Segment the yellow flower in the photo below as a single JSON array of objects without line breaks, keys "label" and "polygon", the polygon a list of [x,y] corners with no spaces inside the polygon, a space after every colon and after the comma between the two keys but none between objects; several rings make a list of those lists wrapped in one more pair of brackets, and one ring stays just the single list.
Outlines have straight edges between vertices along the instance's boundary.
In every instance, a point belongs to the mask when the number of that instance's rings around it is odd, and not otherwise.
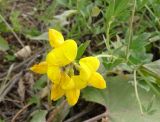
[{"label": "yellow flower", "polygon": [[[48,78],[52,81],[53,85],[52,84],[51,95],[51,99],[56,100],[63,96],[65,92],[68,102],[72,105],[76,103],[79,97],[78,93],[76,96],[77,96],[76,101],[73,99],[73,96],[74,92],[81,91],[79,90],[74,88],[74,83],[68,75],[68,74],[65,73],[65,67],[74,61],[76,57],[77,53],[77,45],[75,41],[73,40],[65,40],[64,42],[64,39],[61,33],[53,29],[49,29],[49,40],[50,44],[54,49],[50,51],[46,57],[46,61],[44,61],[31,67],[31,70],[35,72],[40,74],[44,74],[47,73]],[[73,91],[73,95],[72,93]]]},{"label": "yellow flower", "polygon": [[68,40],[64,41],[64,39],[61,33],[53,29],[49,29],[49,41],[51,46],[55,48],[49,52],[46,58],[46,61],[44,61],[31,67],[31,70],[35,72],[41,74],[45,74],[46,72],[48,76],[51,81],[56,84],[60,82],[59,81],[61,76],[62,67],[64,67],[74,61],[76,57],[77,53],[77,45],[75,41],[73,40]]},{"label": "yellow flower", "polygon": [[80,89],[78,89],[74,87],[74,83],[73,81],[67,74],[63,73],[61,75],[60,83],[58,84],[53,84],[51,90],[51,99],[56,100],[57,100],[63,96],[64,95],[66,96],[67,100],[70,105],[75,105],[77,102],[80,95]]},{"label": "yellow flower", "polygon": [[46,57],[46,60],[42,62],[31,67],[31,70],[35,72],[40,74],[44,74],[46,73],[48,77],[52,82],[51,93],[51,99],[55,101],[65,95],[69,104],[74,106],[77,102],[79,98],[80,94],[80,90],[88,85],[101,89],[106,87],[106,85],[105,81],[102,76],[98,73],[96,72],[100,64],[98,59],[94,57],[88,57],[80,59],[79,64],[76,64],[74,61],[76,57],[77,53],[77,45],[75,41],[70,39],[65,41],[61,33],[53,29],[49,29],[49,40],[50,44],[54,49],[51,50]]},{"label": "yellow flower", "polygon": [[103,77],[97,72],[96,72],[99,67],[100,63],[98,59],[95,57],[90,57],[92,56],[88,57],[87,57],[80,59],[79,64],[80,64],[80,68],[79,75],[76,75],[72,77],[75,82],[75,87],[79,89],[85,88],[88,85],[92,86],[96,88],[102,89],[106,88],[106,83]]}]

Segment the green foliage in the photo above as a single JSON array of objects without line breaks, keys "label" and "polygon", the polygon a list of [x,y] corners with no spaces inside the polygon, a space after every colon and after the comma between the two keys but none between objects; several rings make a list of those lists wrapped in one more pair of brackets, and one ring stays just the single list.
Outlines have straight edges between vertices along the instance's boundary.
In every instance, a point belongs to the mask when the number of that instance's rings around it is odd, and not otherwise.
[{"label": "green foliage", "polygon": [[1,51],[5,51],[9,49],[9,47],[8,43],[4,38],[0,36],[0,49]]},{"label": "green foliage", "polygon": [[77,56],[76,59],[80,59],[81,57],[84,53],[87,47],[89,46],[90,42],[91,41],[86,41],[86,42],[81,44],[78,48]]},{"label": "green foliage", "polygon": [[[76,59],[78,60],[87,50],[88,45],[90,45],[90,51],[93,55],[95,54],[100,57],[102,66],[99,71],[112,77],[106,79],[108,86],[108,88],[104,90],[93,89],[91,87],[84,89],[82,97],[89,101],[96,102],[106,106],[110,112],[111,120],[121,122],[141,122],[143,121],[148,122],[152,121],[156,122],[160,119],[158,115],[160,113],[159,109],[158,100],[160,96],[160,69],[160,63],[159,59],[160,51],[159,45],[160,35],[160,0],[136,0],[136,2],[133,0],[56,0],[48,2],[41,0],[35,1],[35,6],[25,11],[19,7],[7,14],[8,8],[12,7],[14,1],[7,1],[0,1],[0,12],[11,26],[15,32],[22,36],[22,38],[26,38],[34,42],[41,40],[48,41],[48,28],[54,28],[62,31],[66,38],[77,40],[80,45],[78,51]],[[138,85],[138,92],[143,106],[143,110],[145,114],[141,117],[139,110],[132,80],[134,70],[138,71],[136,76]],[[34,92],[38,92],[46,86],[47,77],[42,77],[36,81],[33,87]],[[11,50],[11,52],[15,52],[15,50],[11,48],[5,38],[0,36],[0,50],[4,51]],[[0,32],[5,35],[10,31],[4,22],[0,19]],[[42,110],[33,115],[33,121],[40,117],[43,121],[47,112]],[[40,104],[41,99],[34,94],[32,98],[29,101],[30,104]],[[8,61],[15,61],[15,57],[6,53],[5,58]],[[131,79],[125,78],[128,76],[119,76],[115,77],[114,75],[124,74],[126,73],[130,74]],[[62,117],[63,111],[57,116],[58,120]],[[135,12],[132,10],[135,4]],[[83,42],[86,40],[92,40],[90,41]]]},{"label": "green foliage", "polygon": [[144,65],[144,67],[149,71],[153,73],[151,74],[156,74],[154,76],[158,78],[160,77],[159,75],[160,71],[160,60],[159,60],[152,62]]},{"label": "green foliage", "polygon": [[29,39],[34,40],[48,40],[48,32],[45,32],[41,34],[41,35],[33,37],[32,36],[28,36]]},{"label": "green foliage", "polygon": [[40,90],[46,86],[47,82],[47,77],[46,76],[42,76],[39,80],[36,81],[33,87],[33,89],[38,90]]},{"label": "green foliage", "polygon": [[30,121],[31,122],[45,122],[46,120],[46,118],[45,118],[47,114],[47,111],[45,110],[36,110],[38,111],[34,111],[32,118]]},{"label": "green foliage", "polygon": [[13,12],[12,12],[10,16],[10,20],[12,24],[12,26],[14,29],[14,30],[19,32],[20,30],[21,32],[22,26],[21,28],[21,24],[19,20],[20,12],[19,11],[15,11]]},{"label": "green foliage", "polygon": [[40,104],[40,98],[36,95],[34,96],[32,96],[32,97],[28,99],[27,103],[30,104],[35,104],[39,106]]},{"label": "green foliage", "polygon": [[147,55],[145,46],[147,45],[147,40],[149,40],[150,34],[146,33],[142,33],[144,34],[138,35],[136,38],[134,35],[130,48],[131,52],[130,59],[132,62],[132,63],[137,64],[142,64],[150,62],[152,59],[152,54],[148,54]]},{"label": "green foliage", "polygon": [[159,85],[160,83],[160,74],[159,76],[160,70],[160,60],[155,61],[144,65],[141,67],[141,69],[142,71],[146,77],[148,76],[152,76]]},{"label": "green foliage", "polygon": [[112,121],[115,122],[149,122],[153,121],[155,122],[159,122],[160,116],[159,118],[160,110],[160,102],[158,97],[155,97],[153,92],[151,91],[147,92],[140,88],[138,88],[138,90],[143,106],[144,111],[144,115],[141,115],[140,111],[139,111],[137,103],[135,94],[134,89],[130,81],[132,78],[133,77],[123,76],[117,76],[119,77],[110,78],[106,78],[106,80],[108,84],[108,88],[104,90],[98,90],[90,87],[85,89],[84,89],[82,97],[86,99],[85,100],[99,103],[106,106],[109,110],[109,115]]},{"label": "green foliage", "polygon": [[97,17],[99,15],[101,10],[100,10],[98,6],[96,6],[92,8],[91,16],[93,17]]},{"label": "green foliage", "polygon": [[15,61],[16,57],[14,55],[6,54],[5,57],[6,60],[9,61]]},{"label": "green foliage", "polygon": [[6,122],[1,118],[0,118],[0,122]]}]

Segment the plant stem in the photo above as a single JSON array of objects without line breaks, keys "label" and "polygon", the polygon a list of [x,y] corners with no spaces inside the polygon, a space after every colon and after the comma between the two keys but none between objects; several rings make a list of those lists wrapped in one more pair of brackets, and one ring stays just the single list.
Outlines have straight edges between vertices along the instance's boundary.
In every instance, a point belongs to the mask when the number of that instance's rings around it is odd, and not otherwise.
[{"label": "plant stem", "polygon": [[113,55],[103,54],[101,54],[94,57],[101,58],[105,57],[108,58],[115,58],[115,59],[119,58]]},{"label": "plant stem", "polygon": [[143,111],[141,101],[139,97],[137,86],[136,73],[138,71],[134,70],[134,82],[135,94],[139,105],[141,114],[143,115]]},{"label": "plant stem", "polygon": [[135,12],[136,6],[136,0],[134,0],[134,5],[133,6],[131,18],[129,26],[129,33],[128,38],[128,42],[126,50],[126,56],[128,62],[129,54],[130,56],[129,51],[132,41],[133,31],[133,24]]},{"label": "plant stem", "polygon": [[2,15],[0,13],[0,16],[1,20],[5,23],[8,28],[12,33],[15,37],[22,47],[24,47],[24,44],[23,43],[18,36],[14,31],[13,29],[8,23]]},{"label": "plant stem", "polygon": [[109,21],[108,24],[106,35],[105,43],[108,50],[110,53],[110,36],[109,31],[110,33],[110,28],[112,21]]}]

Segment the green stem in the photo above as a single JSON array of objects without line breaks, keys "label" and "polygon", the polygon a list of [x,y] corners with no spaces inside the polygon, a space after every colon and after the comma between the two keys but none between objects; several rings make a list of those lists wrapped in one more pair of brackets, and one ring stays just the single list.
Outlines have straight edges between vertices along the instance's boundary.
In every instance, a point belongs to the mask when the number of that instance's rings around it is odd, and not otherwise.
[{"label": "green stem", "polygon": [[138,71],[134,70],[134,85],[136,97],[139,105],[142,116],[144,113],[143,112],[142,105],[138,92],[137,86],[136,73]]},{"label": "green stem", "polygon": [[134,0],[134,5],[133,6],[131,18],[129,26],[129,31],[128,42],[126,50],[126,56],[128,62],[129,54],[130,56],[129,51],[132,41],[133,31],[133,24],[135,12],[136,6],[136,0]]},{"label": "green stem", "polygon": [[106,38],[105,43],[108,50],[110,53],[110,28],[112,21],[109,21],[106,34]]},{"label": "green stem", "polygon": [[113,55],[103,54],[101,54],[94,57],[101,58],[105,57],[108,58],[112,58],[116,59],[119,58]]},{"label": "green stem", "polygon": [[75,65],[76,70],[80,70],[80,65],[78,63],[74,62],[73,63],[74,67]]}]

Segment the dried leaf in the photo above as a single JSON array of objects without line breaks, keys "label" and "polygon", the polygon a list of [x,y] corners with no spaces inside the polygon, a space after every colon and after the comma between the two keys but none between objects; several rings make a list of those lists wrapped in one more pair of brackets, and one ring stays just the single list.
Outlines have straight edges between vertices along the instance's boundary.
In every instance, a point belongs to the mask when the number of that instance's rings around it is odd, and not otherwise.
[{"label": "dried leaf", "polygon": [[52,23],[53,25],[57,23],[58,23],[63,26],[68,25],[70,23],[67,19],[72,16],[76,14],[77,12],[77,10],[68,10],[66,11],[65,11],[61,14],[54,16],[54,19]]},{"label": "dried leaf", "polygon": [[26,82],[26,84],[27,82],[32,90],[34,83],[35,85],[33,74],[29,72],[27,72],[24,76],[24,79]]},{"label": "dried leaf", "polygon": [[22,101],[24,101],[25,95],[25,87],[24,82],[21,78],[18,83],[18,90],[17,90],[20,97]]},{"label": "dried leaf", "polygon": [[31,50],[30,46],[26,46],[20,50],[19,51],[15,53],[15,55],[17,58],[21,58],[24,59],[30,56],[31,52]]}]

